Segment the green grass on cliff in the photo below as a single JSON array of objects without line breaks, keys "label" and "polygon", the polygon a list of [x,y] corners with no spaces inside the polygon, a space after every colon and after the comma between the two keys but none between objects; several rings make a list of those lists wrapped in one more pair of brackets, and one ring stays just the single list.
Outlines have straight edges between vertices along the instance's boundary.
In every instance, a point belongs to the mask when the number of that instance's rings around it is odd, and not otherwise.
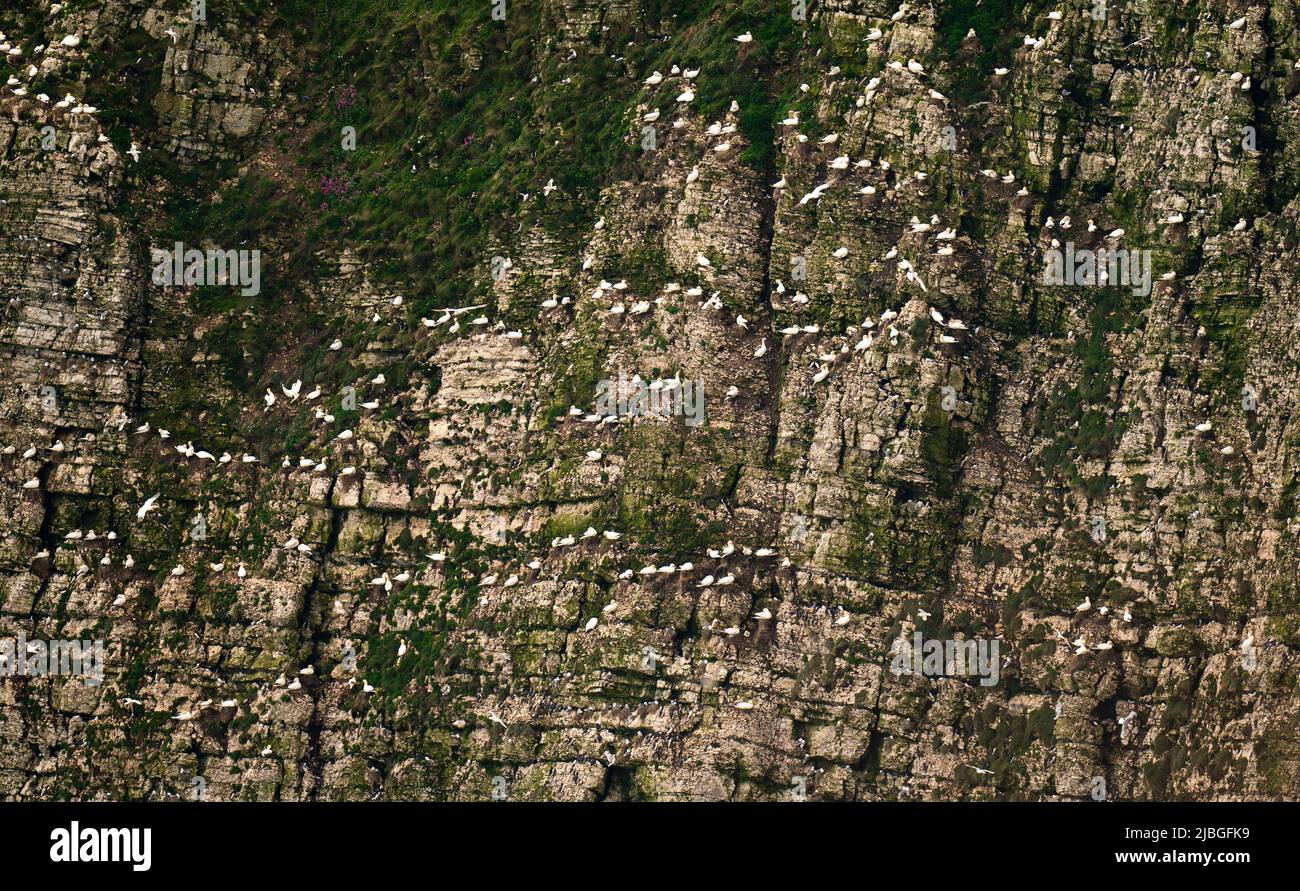
[{"label": "green grass on cliff", "polygon": [[[300,223],[336,241],[358,246],[384,277],[403,282],[417,299],[412,307],[466,300],[489,259],[489,243],[506,239],[537,214],[561,234],[589,225],[599,189],[630,169],[639,151],[625,122],[647,72],[676,64],[701,68],[696,111],[711,120],[722,115],[733,99],[740,104],[740,126],[751,143],[742,160],[761,168],[770,165],[777,99],[792,86],[773,83],[776,70],[792,58],[803,25],[757,1],[702,3],[668,0],[646,4],[641,21],[610,21],[607,31],[572,35],[572,51],[555,45],[564,26],[539,4],[508,3],[505,22],[491,19],[489,3],[285,0],[275,3],[213,4],[214,13],[274,18],[274,30],[296,43],[306,60],[299,107],[308,134],[297,174],[308,216]],[[340,132],[345,125],[357,128],[357,151],[342,150]],[[741,51],[732,36],[751,29],[756,40]],[[553,201],[539,194],[549,178],[561,189]]]},{"label": "green grass on cliff", "polygon": [[[125,217],[148,232],[153,243],[245,245],[263,250],[263,294],[208,306],[209,295],[197,294],[194,311],[219,311],[223,320],[205,338],[232,387],[246,396],[261,391],[277,350],[321,326],[323,309],[304,300],[320,256],[347,245],[372,265],[375,277],[404,295],[409,320],[449,304],[492,301],[481,289],[492,254],[510,250],[515,233],[536,223],[563,243],[577,243],[592,224],[601,189],[620,179],[637,179],[640,150],[628,115],[639,101],[672,106],[671,90],[652,92],[640,83],[649,70],[699,66],[694,110],[708,120],[719,119],[736,100],[741,128],[750,143],[741,160],[766,173],[772,162],[775,119],[797,94],[799,52],[816,40],[816,27],[754,0],[703,3],[663,0],[643,4],[635,22],[606,16],[607,28],[579,34],[544,4],[509,2],[505,22],[492,20],[489,3],[352,0],[211,0],[208,27],[257,28],[293,59],[302,76],[284,85],[284,98],[257,144],[241,147],[256,163],[177,162],[164,152],[148,152],[131,174]],[[127,102],[137,58],[163,53],[166,43],[134,31],[85,71],[87,96],[116,111],[106,121],[116,144],[161,129],[153,93]],[[319,344],[307,337],[299,356],[281,358],[303,367]],[[520,308],[509,324],[528,329],[535,317]],[[356,128],[355,151],[342,145],[343,127]],[[732,38],[748,29],[755,42],[740,46]],[[560,191],[549,199],[540,191],[550,178]]]},{"label": "green grass on cliff", "polygon": [[962,60],[955,73],[954,96],[969,99],[988,81],[987,73],[994,64],[1003,64],[1017,46],[1024,30],[1015,24],[1026,20],[1026,9],[1042,5],[1046,0],[951,0],[940,7],[938,27],[940,49],[950,57],[956,57],[968,33],[973,29],[981,47],[981,52]]}]

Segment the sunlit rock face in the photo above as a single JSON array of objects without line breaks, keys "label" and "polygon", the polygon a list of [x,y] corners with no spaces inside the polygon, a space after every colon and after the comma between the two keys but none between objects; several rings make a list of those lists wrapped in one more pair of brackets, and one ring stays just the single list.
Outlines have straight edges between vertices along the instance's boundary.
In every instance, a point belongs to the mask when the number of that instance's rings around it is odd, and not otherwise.
[{"label": "sunlit rock face", "polygon": [[[1142,2],[1107,11],[1061,3],[1059,17],[1006,0],[966,22],[963,3],[823,2],[800,17],[795,4],[552,0],[539,4],[430,4],[345,18],[307,3],[211,4],[202,23],[161,3],[111,0],[86,9],[31,1],[1,15],[0,124],[0,645],[0,726],[0,795],[9,798],[280,800],[1274,799],[1300,795],[1297,564],[1297,217],[1300,35],[1292,4],[1258,4],[1245,14]],[[49,674],[48,642],[104,642]],[[179,252],[179,276],[159,276],[159,252]]]}]

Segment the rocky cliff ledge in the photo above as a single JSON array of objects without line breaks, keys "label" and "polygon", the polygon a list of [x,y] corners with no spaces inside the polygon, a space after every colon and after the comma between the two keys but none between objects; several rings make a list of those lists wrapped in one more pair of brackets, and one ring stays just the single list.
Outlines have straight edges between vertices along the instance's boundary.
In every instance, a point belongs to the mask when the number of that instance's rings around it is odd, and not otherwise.
[{"label": "rocky cliff ledge", "polygon": [[198,22],[188,2],[19,0],[0,12],[0,637],[104,641],[103,673],[0,678],[0,797],[46,799],[1263,799],[1300,797],[1300,516],[1300,201],[1300,31],[1295,4],[1281,0],[896,1],[606,0],[427,2],[212,0]]}]

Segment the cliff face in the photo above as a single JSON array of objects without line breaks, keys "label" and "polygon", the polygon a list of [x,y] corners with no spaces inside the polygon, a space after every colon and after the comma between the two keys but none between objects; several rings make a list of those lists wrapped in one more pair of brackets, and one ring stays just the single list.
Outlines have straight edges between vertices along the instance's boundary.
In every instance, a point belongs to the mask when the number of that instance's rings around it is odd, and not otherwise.
[{"label": "cliff face", "polygon": [[[407,799],[1262,799],[1300,796],[1297,345],[1300,32],[1292,3],[1141,0],[1102,10],[1030,0],[920,3],[826,0],[798,19],[784,4],[629,0],[491,3],[210,3],[203,24],[182,4],[105,0],[2,11],[0,112],[0,638],[105,640],[104,677],[11,677],[0,681],[0,794],[10,798]],[[153,250],[259,251],[257,294],[221,278],[159,285]],[[920,641],[976,641],[993,659],[964,674],[910,658]],[[608,423],[599,399],[635,376],[672,398]],[[1126,253],[1100,286],[1081,257],[1102,248]]]}]

